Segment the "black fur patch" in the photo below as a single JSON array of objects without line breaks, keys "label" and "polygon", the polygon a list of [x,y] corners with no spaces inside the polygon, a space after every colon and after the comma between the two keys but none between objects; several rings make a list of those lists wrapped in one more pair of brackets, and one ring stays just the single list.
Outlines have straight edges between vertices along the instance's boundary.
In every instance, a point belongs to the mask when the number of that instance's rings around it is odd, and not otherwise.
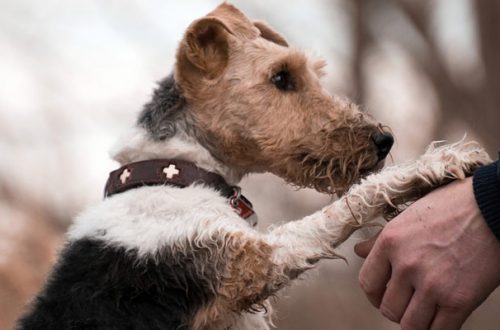
[{"label": "black fur patch", "polygon": [[181,90],[174,80],[173,73],[158,83],[158,86],[153,93],[152,99],[144,107],[138,118],[137,124],[146,129],[150,137],[156,141],[163,141],[174,136],[179,130],[194,138],[204,147],[210,152],[212,156],[223,163],[223,157],[217,154],[218,148],[213,142],[216,139],[211,134],[198,127],[186,109],[187,102],[183,95]]},{"label": "black fur patch", "polygon": [[[215,280],[215,263],[210,261],[209,249],[200,249],[188,254],[179,256],[166,252],[156,258],[138,259],[136,252],[126,252],[124,248],[115,248],[107,246],[101,241],[90,239],[82,239],[67,245],[45,288],[35,300],[29,311],[18,323],[18,329],[180,329],[187,329],[189,322],[200,307],[206,304],[214,298],[213,287]],[[204,267],[202,271],[195,269],[196,262],[201,257]]]},{"label": "black fur patch", "polygon": [[173,73],[166,78],[159,82],[158,86],[153,94],[152,100],[144,106],[143,110],[139,116],[138,121],[138,125],[146,128],[154,140],[164,140],[175,135],[177,129],[176,124],[182,116],[185,101],[174,80]]}]

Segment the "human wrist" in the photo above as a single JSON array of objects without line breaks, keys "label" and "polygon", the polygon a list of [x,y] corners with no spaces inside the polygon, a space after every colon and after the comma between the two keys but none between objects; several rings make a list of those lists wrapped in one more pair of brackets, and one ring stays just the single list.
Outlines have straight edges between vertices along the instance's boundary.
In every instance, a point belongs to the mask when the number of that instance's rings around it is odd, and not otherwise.
[{"label": "human wrist", "polygon": [[474,172],[473,181],[474,196],[477,204],[486,222],[499,241],[500,241],[500,180],[498,176],[498,161],[480,168]]}]

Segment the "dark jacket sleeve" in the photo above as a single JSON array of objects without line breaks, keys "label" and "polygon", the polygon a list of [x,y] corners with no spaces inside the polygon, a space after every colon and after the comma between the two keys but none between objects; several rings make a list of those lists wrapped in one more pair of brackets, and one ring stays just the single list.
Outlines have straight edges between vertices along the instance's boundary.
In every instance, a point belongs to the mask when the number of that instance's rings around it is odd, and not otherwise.
[{"label": "dark jacket sleeve", "polygon": [[487,223],[499,241],[500,241],[500,173],[499,160],[493,163],[482,167],[474,171],[473,182],[474,195],[480,210]]}]

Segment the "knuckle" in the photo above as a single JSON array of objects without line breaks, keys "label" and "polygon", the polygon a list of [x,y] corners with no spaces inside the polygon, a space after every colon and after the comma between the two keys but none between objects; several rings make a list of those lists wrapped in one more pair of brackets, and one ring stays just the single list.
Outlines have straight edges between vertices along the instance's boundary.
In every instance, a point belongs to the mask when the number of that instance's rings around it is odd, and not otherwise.
[{"label": "knuckle", "polygon": [[467,309],[469,304],[473,299],[472,295],[467,295],[469,294],[458,292],[456,292],[452,294],[447,298],[448,303],[447,304],[448,309],[450,310],[458,313]]},{"label": "knuckle", "polygon": [[366,278],[363,273],[360,273],[359,278],[358,276],[358,281],[361,288],[366,294],[370,294],[373,293],[373,288],[368,282]]},{"label": "knuckle", "polygon": [[412,320],[411,318],[406,317],[402,319],[400,325],[402,330],[411,330],[418,329],[417,323]]},{"label": "knuckle", "polygon": [[439,296],[439,292],[441,289],[440,281],[437,279],[433,277],[428,277],[423,283],[419,289],[422,291],[425,296],[434,297]]},{"label": "knuckle", "polygon": [[[426,305],[430,304],[435,299],[425,296],[425,292],[424,295],[426,300],[430,298],[430,301],[421,301],[411,307],[407,307],[400,321],[400,325],[402,330],[421,330],[430,329],[430,323],[432,323],[432,310],[428,311]],[[420,295],[424,294],[421,291],[419,294]],[[412,303],[415,304],[415,302]]]},{"label": "knuckle", "polygon": [[380,299],[379,295],[377,291],[374,286],[370,285],[368,281],[366,281],[366,279],[362,277],[361,276],[358,280],[361,288],[364,292],[370,302],[373,306],[378,308],[379,307]]},{"label": "knuckle", "polygon": [[398,323],[399,323],[400,319],[400,318],[394,311],[391,307],[386,304],[382,303],[380,307],[380,311],[382,315],[391,321]]},{"label": "knuckle", "polygon": [[412,324],[407,321],[403,320],[402,320],[400,324],[401,328],[401,330],[409,330],[413,329]]},{"label": "knuckle", "polygon": [[447,301],[458,292],[453,280],[450,281],[450,279],[442,269],[436,269],[432,270],[426,267],[427,272],[426,272],[419,288],[420,291],[427,296],[435,298],[437,300],[442,300]]},{"label": "knuckle", "polygon": [[429,329],[430,325],[426,325],[427,321],[428,320],[422,319],[422,315],[418,315],[415,311],[411,312],[406,312],[404,316],[402,318],[400,322],[401,329],[404,330],[422,330]]},{"label": "knuckle", "polygon": [[399,238],[399,234],[394,230],[390,228],[386,228],[382,233],[380,238],[381,242],[381,246],[385,249],[392,249],[398,245]]},{"label": "knuckle", "polygon": [[402,260],[398,265],[398,270],[401,274],[403,276],[408,276],[417,272],[419,263],[417,260],[412,259],[408,258],[409,259]]}]

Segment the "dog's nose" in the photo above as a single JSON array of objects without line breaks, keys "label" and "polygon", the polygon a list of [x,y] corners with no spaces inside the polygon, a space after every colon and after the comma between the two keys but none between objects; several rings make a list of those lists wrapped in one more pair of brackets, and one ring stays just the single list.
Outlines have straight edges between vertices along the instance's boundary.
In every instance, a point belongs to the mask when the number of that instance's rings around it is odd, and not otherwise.
[{"label": "dog's nose", "polygon": [[390,151],[392,146],[393,146],[394,140],[393,136],[391,134],[383,132],[378,132],[372,136],[372,139],[374,143],[378,150],[377,157],[378,155],[379,161],[383,159],[387,156]]}]

